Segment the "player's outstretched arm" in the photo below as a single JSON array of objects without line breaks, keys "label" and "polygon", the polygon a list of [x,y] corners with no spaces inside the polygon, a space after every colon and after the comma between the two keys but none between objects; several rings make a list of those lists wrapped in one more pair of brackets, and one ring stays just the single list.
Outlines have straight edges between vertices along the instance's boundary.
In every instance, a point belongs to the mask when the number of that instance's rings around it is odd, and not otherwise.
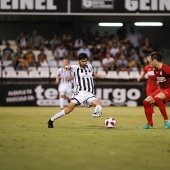
[{"label": "player's outstretched arm", "polygon": [[106,75],[100,75],[96,73],[95,74],[94,72],[93,77],[98,78],[105,79],[106,77]]},{"label": "player's outstretched arm", "polygon": [[139,81],[144,78],[145,74],[146,73],[142,73],[138,79],[137,77],[137,81]]}]

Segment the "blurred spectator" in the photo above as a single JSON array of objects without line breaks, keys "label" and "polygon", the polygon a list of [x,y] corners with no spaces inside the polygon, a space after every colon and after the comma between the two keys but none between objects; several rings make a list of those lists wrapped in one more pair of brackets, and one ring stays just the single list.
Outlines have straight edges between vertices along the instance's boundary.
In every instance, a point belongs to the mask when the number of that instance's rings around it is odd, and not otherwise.
[{"label": "blurred spectator", "polygon": [[72,38],[72,37],[68,30],[67,29],[63,31],[65,32],[62,34],[62,42],[63,42],[65,46],[67,46],[70,40],[71,42]]},{"label": "blurred spectator", "polygon": [[95,34],[93,38],[94,42],[94,43],[99,44],[100,44],[102,39],[100,35],[99,31],[95,31]]},{"label": "blurred spectator", "polygon": [[112,57],[116,59],[120,51],[119,47],[117,42],[113,43],[113,44],[110,50],[110,55],[111,53]]},{"label": "blurred spectator", "polygon": [[77,60],[76,51],[74,47],[73,41],[70,41],[68,44],[67,48],[68,54],[68,59],[71,60]]},{"label": "blurred spectator", "polygon": [[120,53],[124,52],[122,53],[126,56],[130,56],[131,50],[133,48],[131,44],[129,43],[131,42],[128,42],[124,43],[121,47]]},{"label": "blurred spectator", "polygon": [[54,34],[52,39],[51,39],[49,43],[50,45],[50,50],[52,50],[53,55],[55,50],[56,49],[61,42],[61,41],[60,37],[56,34]]},{"label": "blurred spectator", "polygon": [[108,32],[109,31],[105,31],[101,41],[102,42],[106,44],[108,44],[110,36]]},{"label": "blurred spectator", "polygon": [[80,37],[82,36],[78,36],[75,40],[74,43],[74,47],[77,51],[78,50],[82,47],[84,43],[82,38]]},{"label": "blurred spectator", "polygon": [[43,49],[45,51],[43,52],[49,51],[48,44],[47,46],[48,42],[46,40],[47,44],[46,45],[44,40],[44,43],[40,45],[39,50],[38,51]]},{"label": "blurred spectator", "polygon": [[111,48],[113,44],[118,42],[115,35],[113,34],[111,35],[110,36],[110,37],[107,43],[106,43],[109,47],[110,48]]},{"label": "blurred spectator", "polygon": [[118,28],[117,33],[118,41],[120,41],[120,42],[125,40],[127,36],[127,31],[125,23],[124,23],[122,27]]},{"label": "blurred spectator", "polygon": [[13,54],[14,52],[10,45],[10,43],[6,42],[6,46],[3,50],[2,52],[3,52],[2,56],[3,60],[12,60],[13,58]]},{"label": "blurred spectator", "polygon": [[136,32],[135,33],[134,27],[130,27],[130,33],[127,34],[127,39],[132,45],[134,49],[138,52],[139,52],[140,44],[140,42],[139,42],[142,37],[142,35],[140,33]]},{"label": "blurred spectator", "polygon": [[120,56],[116,62],[116,70],[119,71],[127,71],[128,69],[128,62],[124,54],[120,54]]},{"label": "blurred spectator", "polygon": [[17,67],[15,66],[19,63],[16,64],[19,54],[20,55],[21,53],[24,57],[24,55],[20,47],[18,45],[17,50],[14,54],[14,56],[12,60],[12,64],[14,67],[15,68]]},{"label": "blurred spectator", "polygon": [[83,44],[82,48],[81,48],[77,51],[77,55],[79,55],[81,53],[86,53],[88,56],[90,60],[91,55],[90,50],[87,46],[86,44]]},{"label": "blurred spectator", "polygon": [[35,50],[39,50],[41,45],[45,42],[44,41],[43,37],[38,34],[37,30],[33,30],[32,33],[32,34],[29,40],[32,46],[32,49]]},{"label": "blurred spectator", "polygon": [[150,41],[148,37],[146,37],[144,42],[143,42],[141,46],[142,46],[142,53],[146,56],[148,57],[151,53],[153,49],[152,47],[152,43],[151,45]]},{"label": "blurred spectator", "polygon": [[105,44],[103,43],[101,43],[100,46],[100,54],[101,52],[100,60],[104,60],[102,59],[106,57],[106,53],[107,49]]},{"label": "blurred spectator", "polygon": [[133,47],[131,50],[131,55],[132,59],[134,59],[136,63],[138,68],[140,69],[141,68],[141,64],[139,56],[137,52]]},{"label": "blurred spectator", "polygon": [[90,59],[91,61],[96,60],[101,61],[101,54],[100,49],[97,48],[97,44],[94,44],[92,48],[90,49],[91,53],[91,58]]},{"label": "blurred spectator", "polygon": [[131,55],[127,57],[128,65],[128,71],[134,71],[138,70],[137,63],[135,59],[134,58],[133,59]]},{"label": "blurred spectator", "polygon": [[50,41],[50,45],[54,45],[56,48],[61,42],[61,41],[60,37],[56,34],[54,34],[52,39]]},{"label": "blurred spectator", "polygon": [[68,53],[63,43],[61,43],[57,49],[56,48],[54,56],[58,63],[60,59],[61,61],[63,58],[67,58],[68,56],[67,57]]},{"label": "blurred spectator", "polygon": [[86,31],[84,32],[82,36],[84,43],[86,43],[88,45],[92,45],[93,41],[93,33],[91,31],[90,27],[87,27]]},{"label": "blurred spectator", "polygon": [[45,53],[44,54],[44,49],[40,49],[40,53],[38,55],[38,66],[48,66],[47,57]]},{"label": "blurred spectator", "polygon": [[20,32],[20,33],[16,40],[17,45],[22,49],[22,50],[27,49],[27,40],[25,35],[24,32]]},{"label": "blurred spectator", "polygon": [[114,67],[115,61],[113,57],[110,56],[112,55],[108,52],[107,51],[106,56],[102,61],[102,66],[104,71],[108,72],[110,70],[114,70]]},{"label": "blurred spectator", "polygon": [[18,48],[16,53],[15,54],[13,64],[15,69],[18,70],[27,70],[28,71],[29,64],[28,63],[24,58],[24,54],[23,53],[20,49],[21,48]]},{"label": "blurred spectator", "polygon": [[35,59],[35,57],[34,53],[33,53],[31,48],[29,47],[27,50],[26,54],[25,52],[24,58],[28,63],[28,65],[32,67],[33,66],[37,66]]}]

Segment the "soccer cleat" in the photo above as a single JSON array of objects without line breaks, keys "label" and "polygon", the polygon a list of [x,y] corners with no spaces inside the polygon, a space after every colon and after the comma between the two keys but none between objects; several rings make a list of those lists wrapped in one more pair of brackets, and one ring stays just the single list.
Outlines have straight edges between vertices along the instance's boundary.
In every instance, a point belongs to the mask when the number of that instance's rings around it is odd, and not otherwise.
[{"label": "soccer cleat", "polygon": [[139,129],[154,129],[154,127],[149,125],[148,123],[147,125],[139,127],[141,128]]},{"label": "soccer cleat", "polygon": [[53,128],[53,121],[50,120],[52,119],[49,119],[48,124],[48,128]]},{"label": "soccer cleat", "polygon": [[165,120],[164,123],[165,130],[166,129],[170,129],[170,121],[169,120]]},{"label": "soccer cleat", "polygon": [[102,112],[96,112],[92,114],[93,119],[94,118],[98,118],[102,116]]}]

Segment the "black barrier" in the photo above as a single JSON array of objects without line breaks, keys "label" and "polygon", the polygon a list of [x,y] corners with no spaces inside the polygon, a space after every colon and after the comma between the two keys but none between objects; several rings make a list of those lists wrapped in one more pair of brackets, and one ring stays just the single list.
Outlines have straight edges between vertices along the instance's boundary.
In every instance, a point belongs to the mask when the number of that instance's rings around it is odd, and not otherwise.
[{"label": "black barrier", "polygon": [[15,13],[23,15],[23,14],[27,14],[34,15],[33,13],[37,13],[41,14],[46,13],[59,13],[63,12],[67,13],[68,7],[68,0],[46,0],[42,1],[36,0],[17,0],[19,1],[10,0],[2,2],[2,0],[0,2],[0,13],[6,14],[11,13],[15,14]]},{"label": "black barrier", "polygon": [[138,14],[138,15],[146,13],[150,13],[154,14],[159,13],[169,13],[170,9],[170,1],[166,1],[160,0],[154,1],[132,0],[73,0],[71,1],[75,3],[71,3],[71,12],[74,13],[87,13],[91,12],[100,13],[112,13],[116,15],[117,14],[123,13],[124,15],[129,14]]},{"label": "black barrier", "polygon": [[44,1],[36,0],[10,0],[6,1],[0,0],[0,14],[9,15],[15,15],[13,14],[20,15],[36,15],[34,14],[43,15],[91,15],[102,14],[117,15],[121,14],[126,15],[141,16],[139,15],[145,14],[147,17],[149,13],[156,16],[162,14],[165,16],[169,15],[170,9],[170,1],[168,0],[150,0],[146,1],[142,0],[42,0]]},{"label": "black barrier", "polygon": [[[58,86],[56,85],[37,85],[39,84],[31,85],[12,85],[4,84],[2,87],[1,91],[0,104],[2,106],[59,106],[59,99]],[[144,83],[135,84],[133,83],[125,83],[107,84],[108,83],[103,84],[99,82],[97,82],[95,86],[95,91],[96,97],[100,99],[102,102],[104,106],[135,106],[142,105],[142,100],[144,99],[145,95],[145,87]]]}]

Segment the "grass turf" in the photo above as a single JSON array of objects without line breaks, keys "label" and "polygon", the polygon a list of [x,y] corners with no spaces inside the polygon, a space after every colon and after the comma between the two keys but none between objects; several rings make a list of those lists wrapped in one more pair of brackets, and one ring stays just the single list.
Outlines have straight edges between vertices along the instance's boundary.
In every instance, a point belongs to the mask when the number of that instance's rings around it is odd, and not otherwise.
[{"label": "grass turf", "polygon": [[[0,107],[0,170],[50,170],[54,169],[61,170],[113,170],[113,169],[126,170],[160,170],[169,169],[170,151],[170,129],[164,129],[163,118],[156,107],[156,116],[153,118],[155,129],[145,130],[140,130],[139,127],[146,124],[145,117],[143,111],[143,107],[103,107],[103,116],[100,118],[90,118],[94,108],[77,107],[72,113],[59,119],[54,122],[54,129],[47,129],[47,120],[54,115],[59,109],[58,107]],[[104,120],[108,117],[114,117],[117,121],[116,127],[112,129],[108,129],[104,127]],[[170,107],[167,107],[167,111],[170,112]]]}]

